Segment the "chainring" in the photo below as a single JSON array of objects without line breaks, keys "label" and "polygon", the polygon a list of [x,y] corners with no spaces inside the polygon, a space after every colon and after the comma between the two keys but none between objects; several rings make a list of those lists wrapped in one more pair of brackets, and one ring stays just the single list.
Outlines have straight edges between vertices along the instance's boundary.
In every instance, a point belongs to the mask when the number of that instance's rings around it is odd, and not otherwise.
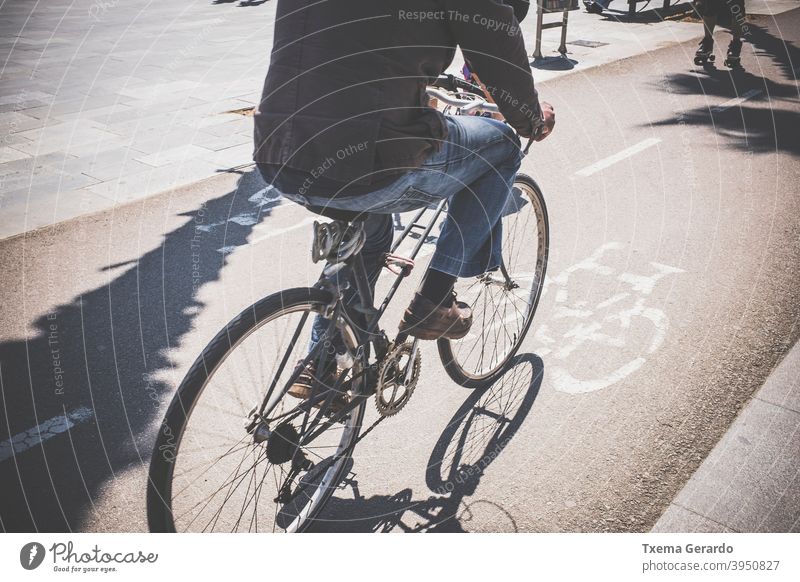
[{"label": "chainring", "polygon": [[421,356],[418,348],[408,383],[405,383],[403,377],[405,369],[412,352],[412,345],[409,341],[392,348],[381,362],[378,372],[375,400],[376,408],[381,416],[386,417],[396,415],[406,404],[412,395],[418,380],[421,368]]}]

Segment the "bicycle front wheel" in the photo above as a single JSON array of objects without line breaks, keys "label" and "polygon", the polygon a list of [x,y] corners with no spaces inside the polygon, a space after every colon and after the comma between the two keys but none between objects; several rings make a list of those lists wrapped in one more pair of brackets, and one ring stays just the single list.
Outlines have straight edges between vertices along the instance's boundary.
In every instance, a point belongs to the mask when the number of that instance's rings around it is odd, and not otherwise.
[{"label": "bicycle front wheel", "polygon": [[[331,296],[322,290],[298,288],[271,295],[242,312],[213,339],[191,368],[177,392],[160,427],[150,469],[147,496],[148,518],[151,531],[163,532],[258,531],[302,531],[313,521],[342,479],[359,432],[364,412],[364,401],[339,419],[333,417],[330,405],[312,406],[288,394],[298,360],[307,357],[314,317],[324,312]],[[355,353],[358,342],[355,329],[342,317],[334,325],[344,345]],[[359,392],[364,363],[355,358],[339,376],[350,381],[352,392]],[[327,348],[334,342],[317,342]]]},{"label": "bicycle front wheel", "polygon": [[501,375],[521,345],[530,326],[543,288],[549,250],[549,229],[546,207],[541,190],[532,177],[518,173],[502,217],[503,259],[499,269],[476,278],[459,280],[455,288],[459,298],[472,306],[473,324],[469,334],[460,340],[439,339],[438,344],[439,353],[448,375],[457,383],[465,387],[474,388],[488,385]]}]

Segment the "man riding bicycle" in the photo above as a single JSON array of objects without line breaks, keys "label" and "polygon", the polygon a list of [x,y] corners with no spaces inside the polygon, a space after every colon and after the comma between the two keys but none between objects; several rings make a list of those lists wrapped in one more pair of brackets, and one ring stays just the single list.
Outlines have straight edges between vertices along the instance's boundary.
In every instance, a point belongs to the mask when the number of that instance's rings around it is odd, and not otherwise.
[{"label": "man riding bicycle", "polygon": [[[522,0],[279,0],[270,66],[255,119],[255,160],[264,178],[290,200],[311,208],[368,213],[365,222],[367,238],[362,254],[374,282],[393,239],[392,214],[417,209],[449,199],[449,209],[428,270],[401,323],[400,331],[421,339],[462,338],[471,326],[471,308],[455,299],[452,287],[458,277],[474,277],[499,267],[501,256],[501,219],[521,158],[519,136],[539,141],[549,135],[554,125],[553,107],[538,100],[515,9],[523,15],[529,2]],[[446,116],[429,106],[426,87],[451,64],[458,45],[508,123],[478,116]]]}]

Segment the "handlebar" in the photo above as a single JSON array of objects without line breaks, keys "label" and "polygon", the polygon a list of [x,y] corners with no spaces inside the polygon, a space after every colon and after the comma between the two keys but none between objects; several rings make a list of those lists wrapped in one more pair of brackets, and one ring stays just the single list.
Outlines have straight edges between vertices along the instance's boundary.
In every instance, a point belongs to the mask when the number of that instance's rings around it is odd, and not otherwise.
[{"label": "handlebar", "polygon": [[444,74],[437,77],[437,79],[430,85],[450,91],[454,91],[461,89],[479,95],[483,95],[483,91],[481,87],[465,80],[459,78],[451,74]]},{"label": "handlebar", "polygon": [[[449,74],[445,74],[438,77],[427,89],[428,95],[436,98],[446,105],[456,107],[460,109],[462,113],[467,113],[478,110],[490,112],[498,112],[499,110],[496,105],[488,102],[481,87],[461,79]],[[467,92],[462,95],[469,96],[469,98],[461,98],[452,94],[460,89]]]},{"label": "handlebar", "polygon": [[[485,95],[481,87],[462,80],[448,74],[439,76],[426,90],[428,95],[437,99],[446,105],[458,108],[462,114],[474,111],[499,112],[497,105],[486,100]],[[527,154],[536,136],[529,136],[526,146],[522,150],[523,156]],[[453,94],[458,88],[468,91],[462,95],[470,95],[467,99],[458,97]]]},{"label": "handlebar", "polygon": [[477,110],[481,110],[491,112],[497,112],[499,111],[496,105],[488,102],[483,98],[477,95],[472,99],[464,99],[456,97],[449,93],[439,89],[429,86],[427,89],[427,95],[434,97],[446,105],[453,106],[459,108],[462,112],[466,113]]}]

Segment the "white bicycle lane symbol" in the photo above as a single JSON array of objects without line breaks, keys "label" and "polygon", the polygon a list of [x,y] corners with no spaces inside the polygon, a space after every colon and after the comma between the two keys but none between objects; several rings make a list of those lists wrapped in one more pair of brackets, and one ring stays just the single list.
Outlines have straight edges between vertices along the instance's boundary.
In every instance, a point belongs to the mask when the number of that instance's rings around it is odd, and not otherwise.
[{"label": "white bicycle lane symbol", "polygon": [[[573,394],[589,393],[609,387],[636,372],[663,345],[669,325],[668,317],[662,309],[647,304],[648,298],[658,283],[667,276],[685,272],[679,268],[655,262],[648,262],[649,274],[617,273],[613,268],[602,263],[610,252],[624,248],[620,242],[610,242],[602,245],[587,258],[569,267],[553,278],[547,278],[544,293],[548,295],[555,293],[554,304],[549,321],[538,326],[534,335],[536,346],[533,351],[542,357],[549,356],[546,368],[553,386],[558,391]],[[613,277],[626,289],[591,306],[588,301],[571,300],[570,284],[582,275]],[[603,362],[594,362],[605,370],[593,377],[583,377],[578,370],[585,372],[600,353]],[[598,346],[602,347],[600,351],[592,350]],[[636,354],[631,360],[630,353]]]}]

